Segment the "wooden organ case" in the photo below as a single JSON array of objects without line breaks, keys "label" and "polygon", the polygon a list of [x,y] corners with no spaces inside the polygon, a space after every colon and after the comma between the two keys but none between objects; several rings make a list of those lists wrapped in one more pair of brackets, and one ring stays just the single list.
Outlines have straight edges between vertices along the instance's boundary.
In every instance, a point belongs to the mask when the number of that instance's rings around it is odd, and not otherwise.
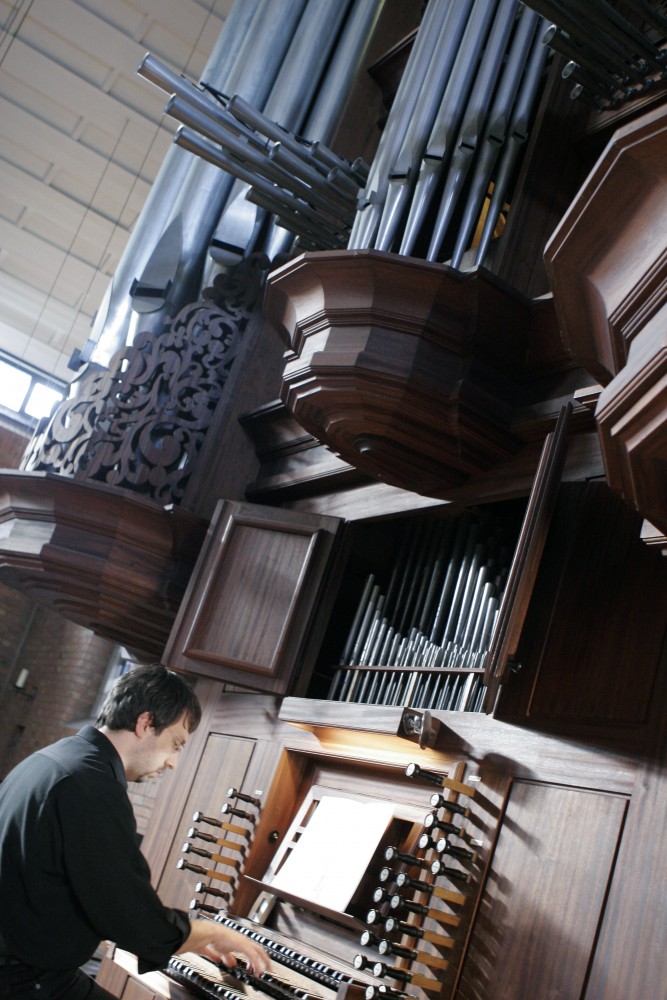
[{"label": "wooden organ case", "polygon": [[[562,368],[557,336],[533,339],[530,352],[544,398],[528,400],[514,422],[525,434],[520,452],[440,502],[367,481],[308,439],[312,479],[283,409],[274,404],[276,446],[247,493],[256,503],[220,500],[163,658],[166,665],[194,676],[205,713],[175,780],[162,790],[144,846],[164,902],[227,921],[267,942],[278,978],[294,977],[286,995],[332,998],[407,995],[422,1000],[657,1000],[667,995],[667,836],[667,648],[667,570],[663,558],[640,541],[641,517],[608,488],[591,412],[580,399],[597,388],[575,368]],[[495,506],[513,530],[505,593],[484,665],[450,662],[444,641],[433,655],[451,679],[466,673],[465,702],[414,697],[431,679],[429,665],[386,671],[388,661],[358,661],[342,655],[369,582],[383,574],[401,531],[426,550],[448,519],[483,516]],[[575,146],[561,141],[562,109],[545,115],[523,181],[528,197],[518,198],[495,273],[530,296],[544,296],[541,251],[585,172],[575,156],[593,158],[594,133]],[[263,995],[261,984],[215,979],[179,958],[168,972],[138,976],[129,956],[117,953],[103,961],[99,982],[125,1000]],[[345,900],[335,907],[312,885],[299,886],[286,876],[330,807],[339,831],[327,849],[354,854],[349,827],[357,823],[364,863]],[[563,465],[539,447],[574,384],[583,390],[572,417]],[[379,675],[415,681],[384,700],[350,697],[350,690],[377,690]],[[371,846],[363,835],[363,808],[391,807]],[[530,197],[530,185],[546,191],[546,176],[553,178],[554,202]],[[483,706],[471,696],[482,675],[492,695]],[[259,409],[244,424],[256,428],[272,415]],[[347,859],[331,856],[332,871]]]},{"label": "wooden organ case", "polygon": [[[463,1000],[549,996],[609,998],[610,970],[625,979],[629,996],[659,996],[662,970],[650,960],[665,915],[650,886],[664,878],[665,843],[654,833],[664,817],[663,739],[664,650],[667,586],[664,561],[639,541],[639,520],[602,482],[562,483],[525,617],[519,650],[523,668],[502,688],[493,714],[360,703],[318,698],[238,690],[236,657],[225,646],[207,647],[206,675],[196,680],[205,715],[174,780],[158,801],[145,846],[160,895],[167,902],[259,935],[271,952],[275,976],[290,983],[291,996],[378,996],[383,992]],[[100,981],[125,999],[257,996],[258,984],[245,984],[177,958],[168,972],[137,976],[130,957],[119,953],[103,962]],[[345,801],[326,843],[331,871],[353,857],[356,838],[364,862],[344,903],[331,906],[323,892],[281,877],[282,866],[305,845],[309,827],[325,799]],[[197,657],[215,625],[215,612],[199,599],[200,574],[193,575],[189,620],[177,620],[173,636],[198,636]],[[335,608],[350,585],[333,569],[315,589],[330,602],[331,622],[319,635],[341,632]],[[298,648],[288,626],[264,622],[263,648]],[[363,808],[388,805],[390,814],[368,847]],[[203,567],[229,535],[227,504],[200,559]],[[303,632],[295,586],[309,574],[293,566],[294,600],[284,602],[296,633]],[[621,925],[632,939],[633,961],[628,963],[620,946]],[[288,521],[293,532],[298,518],[280,514],[277,545]],[[170,655],[175,666],[187,661],[183,641]],[[227,575],[218,562],[213,593]],[[228,658],[234,686],[221,678]],[[243,508],[231,507],[240,524],[245,524]],[[632,928],[618,914],[633,913]],[[267,996],[287,987],[267,985]],[[298,670],[291,683],[306,684]]]}]

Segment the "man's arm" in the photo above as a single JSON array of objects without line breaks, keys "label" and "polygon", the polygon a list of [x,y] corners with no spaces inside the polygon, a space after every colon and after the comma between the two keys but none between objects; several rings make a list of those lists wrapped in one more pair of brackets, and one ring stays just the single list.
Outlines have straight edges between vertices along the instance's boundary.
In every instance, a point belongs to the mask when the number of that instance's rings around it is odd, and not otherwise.
[{"label": "man's arm", "polygon": [[196,919],[191,921],[191,930],[177,954],[188,951],[200,954],[212,961],[220,962],[228,967],[234,967],[236,963],[235,953],[240,953],[247,959],[250,969],[256,976],[268,970],[269,960],[265,949],[247,936],[212,920]]}]

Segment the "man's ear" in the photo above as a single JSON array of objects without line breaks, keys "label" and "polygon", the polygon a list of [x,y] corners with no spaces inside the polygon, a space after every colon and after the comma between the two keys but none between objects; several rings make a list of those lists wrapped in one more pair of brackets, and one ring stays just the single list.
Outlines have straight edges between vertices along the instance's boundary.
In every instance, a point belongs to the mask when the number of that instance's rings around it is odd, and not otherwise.
[{"label": "man's ear", "polygon": [[138,716],[135,725],[135,734],[142,739],[152,728],[153,719],[152,718],[152,713],[145,711]]}]

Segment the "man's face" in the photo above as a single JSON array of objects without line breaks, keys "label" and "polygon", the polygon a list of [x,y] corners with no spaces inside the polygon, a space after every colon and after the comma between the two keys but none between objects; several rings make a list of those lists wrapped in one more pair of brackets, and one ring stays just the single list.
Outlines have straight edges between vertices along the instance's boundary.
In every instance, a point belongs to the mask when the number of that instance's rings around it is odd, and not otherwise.
[{"label": "man's face", "polygon": [[152,726],[147,725],[141,731],[127,776],[129,781],[142,782],[159,776],[166,770],[176,769],[179,754],[185,746],[189,734],[185,724],[185,714],[178,721],[164,729],[158,734]]}]

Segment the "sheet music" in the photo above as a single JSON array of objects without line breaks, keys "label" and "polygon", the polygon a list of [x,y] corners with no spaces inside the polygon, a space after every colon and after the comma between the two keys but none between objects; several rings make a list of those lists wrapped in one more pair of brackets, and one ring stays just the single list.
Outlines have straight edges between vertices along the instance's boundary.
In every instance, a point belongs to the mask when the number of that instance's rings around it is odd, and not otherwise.
[{"label": "sheet music", "polygon": [[367,869],[378,844],[394,814],[394,803],[360,800],[334,796],[322,796],[307,824],[272,881],[273,886],[340,912],[344,912]]}]

